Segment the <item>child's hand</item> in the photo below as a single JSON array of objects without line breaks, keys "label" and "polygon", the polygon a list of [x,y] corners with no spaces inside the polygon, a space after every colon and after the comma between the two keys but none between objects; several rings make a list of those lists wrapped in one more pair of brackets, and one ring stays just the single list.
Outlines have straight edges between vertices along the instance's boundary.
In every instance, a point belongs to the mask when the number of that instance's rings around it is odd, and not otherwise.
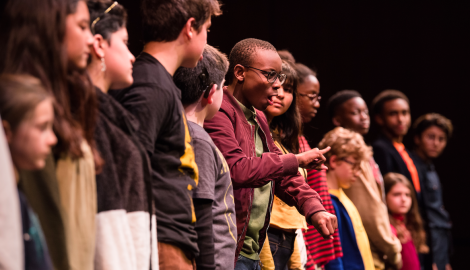
[{"label": "child's hand", "polygon": [[332,148],[328,146],[327,148],[320,150],[317,148],[315,148],[306,152],[302,153],[296,155],[299,165],[299,167],[307,169],[325,170],[328,169],[323,163],[327,160],[326,159],[323,155],[329,151]]},{"label": "child's hand", "polygon": [[336,216],[329,213],[325,211],[321,211],[314,214],[311,218],[311,223],[322,236],[325,239],[333,239],[333,234],[337,227],[337,220]]}]

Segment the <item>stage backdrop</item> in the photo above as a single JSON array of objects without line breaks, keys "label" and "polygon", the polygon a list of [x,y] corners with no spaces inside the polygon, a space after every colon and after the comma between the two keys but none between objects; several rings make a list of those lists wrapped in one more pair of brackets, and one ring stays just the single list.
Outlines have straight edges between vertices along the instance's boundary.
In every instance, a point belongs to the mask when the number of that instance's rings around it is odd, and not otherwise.
[{"label": "stage backdrop", "polygon": [[[322,107],[317,116],[304,130],[311,146],[315,146],[326,132],[333,127],[325,109],[328,98],[341,89],[354,89],[360,92],[368,104],[382,90],[391,88],[403,91],[410,99],[413,120],[425,113],[436,112],[444,115],[452,120],[455,127],[455,134],[444,153],[435,163],[442,181],[445,206],[450,213],[454,224],[453,232],[455,251],[452,261],[455,269],[467,269],[470,250],[469,210],[470,206],[470,179],[469,174],[470,164],[469,93],[469,27],[469,8],[460,3],[443,3],[438,4],[420,3],[369,3],[313,1],[238,0],[223,2],[223,15],[214,19],[207,42],[228,54],[235,43],[245,38],[258,38],[271,42],[277,49],[290,49],[297,61],[318,69],[318,78],[321,84]],[[138,1],[123,0],[119,2],[129,10],[130,49],[137,56],[142,48]],[[369,140],[378,132],[373,126]],[[408,135],[405,142],[410,146],[411,139]]]}]

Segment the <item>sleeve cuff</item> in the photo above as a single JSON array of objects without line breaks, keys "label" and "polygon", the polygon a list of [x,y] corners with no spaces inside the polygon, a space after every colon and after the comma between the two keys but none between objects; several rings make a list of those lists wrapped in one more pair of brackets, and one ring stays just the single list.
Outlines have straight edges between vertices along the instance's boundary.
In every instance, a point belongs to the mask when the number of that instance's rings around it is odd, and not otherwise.
[{"label": "sleeve cuff", "polygon": [[293,175],[297,174],[299,166],[297,159],[294,154],[291,153],[282,155],[279,156],[283,164],[283,176]]},{"label": "sleeve cuff", "polygon": [[311,198],[303,203],[302,208],[302,212],[303,212],[307,222],[309,225],[313,225],[311,222],[311,217],[315,214],[319,212],[326,211],[322,204],[322,201],[316,198]]}]

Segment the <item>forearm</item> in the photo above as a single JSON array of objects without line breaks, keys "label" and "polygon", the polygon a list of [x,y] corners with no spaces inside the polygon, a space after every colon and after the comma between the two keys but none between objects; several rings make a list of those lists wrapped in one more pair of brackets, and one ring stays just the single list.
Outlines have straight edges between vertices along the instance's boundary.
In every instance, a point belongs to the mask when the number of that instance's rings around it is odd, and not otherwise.
[{"label": "forearm", "polygon": [[214,256],[215,252],[214,247],[213,231],[212,200],[202,199],[194,199],[194,203],[196,218],[197,219],[195,227],[196,232],[198,237],[197,242],[200,253],[196,260],[197,270],[215,270],[215,261]]}]

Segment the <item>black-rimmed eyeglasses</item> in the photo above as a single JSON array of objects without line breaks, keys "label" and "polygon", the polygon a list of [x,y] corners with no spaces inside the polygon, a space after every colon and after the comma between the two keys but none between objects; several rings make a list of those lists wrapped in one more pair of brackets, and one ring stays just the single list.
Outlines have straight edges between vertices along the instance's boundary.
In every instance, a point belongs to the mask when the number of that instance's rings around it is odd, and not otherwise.
[{"label": "black-rimmed eyeglasses", "polygon": [[245,66],[243,67],[254,69],[260,71],[266,78],[268,82],[272,84],[273,83],[274,83],[278,78],[281,85],[285,82],[286,78],[286,74],[279,74],[275,71],[267,71],[256,68],[249,66]]},{"label": "black-rimmed eyeglasses", "polygon": [[354,162],[350,161],[345,158],[342,158],[341,160],[352,166],[352,170],[355,171],[359,171],[360,169],[360,162]]},{"label": "black-rimmed eyeglasses", "polygon": [[321,96],[317,94],[301,94],[299,93],[298,95],[307,97],[313,102],[319,101],[321,100]]}]

